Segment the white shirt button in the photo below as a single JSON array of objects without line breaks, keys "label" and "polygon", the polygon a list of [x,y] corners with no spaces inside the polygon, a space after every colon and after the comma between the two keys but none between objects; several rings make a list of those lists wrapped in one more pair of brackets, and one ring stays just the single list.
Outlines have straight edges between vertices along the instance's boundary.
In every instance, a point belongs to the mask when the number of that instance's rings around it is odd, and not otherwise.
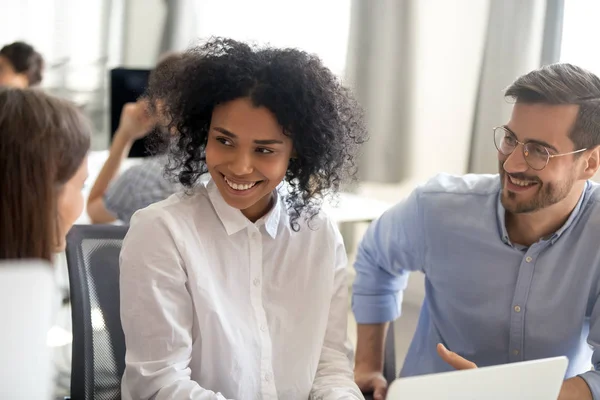
[{"label": "white shirt button", "polygon": [[257,288],[260,284],[260,279],[256,278],[253,281],[254,286],[257,286]]},{"label": "white shirt button", "polygon": [[517,305],[515,307],[514,305],[514,310],[516,313],[520,313],[521,311],[521,307]]},{"label": "white shirt button", "polygon": [[266,325],[261,325],[260,329],[262,332],[266,332],[267,330],[267,329]]},{"label": "white shirt button", "polygon": [[532,261],[532,257],[528,256],[529,257],[525,257],[527,258],[525,259],[527,263],[530,263]]},{"label": "white shirt button", "polygon": [[266,373],[264,377],[264,379],[266,382],[270,382],[271,380],[271,375],[268,373]]},{"label": "white shirt button", "polygon": [[258,239],[260,235],[258,232],[253,232],[252,231],[251,236],[253,239]]}]

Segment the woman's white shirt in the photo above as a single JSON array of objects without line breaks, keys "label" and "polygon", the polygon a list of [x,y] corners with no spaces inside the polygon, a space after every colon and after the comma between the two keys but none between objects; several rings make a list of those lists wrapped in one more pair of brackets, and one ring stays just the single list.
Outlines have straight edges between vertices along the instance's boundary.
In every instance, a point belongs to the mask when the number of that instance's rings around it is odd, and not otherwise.
[{"label": "woman's white shirt", "polygon": [[240,211],[229,206],[221,196],[214,182],[209,180],[190,195],[176,194],[135,214],[121,253],[121,315],[127,350],[125,372],[122,383],[123,399],[286,399],[363,399],[353,380],[352,350],[347,337],[347,321],[348,309],[346,271],[347,260],[342,239],[335,225],[322,211],[308,224],[300,217],[300,230],[296,232],[291,229],[285,205],[278,195],[271,212],[253,224]]}]

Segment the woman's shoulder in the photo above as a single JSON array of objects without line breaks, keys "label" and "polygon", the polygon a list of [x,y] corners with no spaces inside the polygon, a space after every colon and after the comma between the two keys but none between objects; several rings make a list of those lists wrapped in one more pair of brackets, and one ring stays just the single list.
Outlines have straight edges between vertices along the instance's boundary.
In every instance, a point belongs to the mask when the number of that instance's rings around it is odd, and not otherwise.
[{"label": "woman's shoulder", "polygon": [[133,216],[131,220],[132,225],[141,221],[172,220],[177,223],[180,220],[188,220],[193,219],[198,210],[204,209],[204,203],[209,203],[205,188],[199,187],[189,191],[181,191],[173,194],[167,198],[157,202],[137,211]]},{"label": "woman's shoulder", "polygon": [[198,234],[198,227],[205,226],[205,218],[199,210],[205,210],[210,208],[202,191],[182,192],[174,194],[166,199],[153,204],[136,212],[131,219],[127,236],[130,242],[139,242],[143,248],[153,247],[160,248],[166,243],[174,243],[178,246],[184,245],[193,237]]}]

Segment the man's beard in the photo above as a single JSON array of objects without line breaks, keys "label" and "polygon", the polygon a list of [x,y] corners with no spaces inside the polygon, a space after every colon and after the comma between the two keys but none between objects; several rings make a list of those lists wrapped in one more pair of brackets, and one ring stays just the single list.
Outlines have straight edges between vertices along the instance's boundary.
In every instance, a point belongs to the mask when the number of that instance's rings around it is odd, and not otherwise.
[{"label": "man's beard", "polygon": [[502,161],[500,162],[499,169],[502,189],[503,188],[508,174],[516,179],[528,181],[537,182],[536,192],[533,197],[528,200],[517,202],[519,194],[509,191],[502,190],[501,195],[501,201],[505,210],[514,214],[535,212],[555,204],[566,198],[572,189],[575,180],[570,177],[568,181],[556,183],[544,183],[539,178],[528,176],[522,173],[514,174],[509,174],[504,170]]}]

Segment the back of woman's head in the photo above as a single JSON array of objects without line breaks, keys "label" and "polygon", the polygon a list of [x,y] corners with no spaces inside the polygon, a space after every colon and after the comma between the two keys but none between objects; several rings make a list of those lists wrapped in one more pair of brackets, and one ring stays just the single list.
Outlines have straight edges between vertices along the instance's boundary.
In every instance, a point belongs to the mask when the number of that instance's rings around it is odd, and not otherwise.
[{"label": "back of woman's head", "polygon": [[[164,105],[162,111],[171,126],[161,132],[177,132],[177,142],[171,146],[171,170],[176,171],[180,181],[184,186],[192,187],[200,175],[207,172],[204,155],[213,109],[218,105],[240,98],[249,98],[255,107],[265,107],[273,114],[286,135],[292,139],[294,153],[285,176],[290,192],[286,199],[291,215],[292,226],[296,229],[298,217],[303,214],[309,218],[317,213],[322,195],[329,191],[336,191],[344,180],[354,178],[356,171],[355,156],[360,144],[367,139],[362,110],[350,92],[330,70],[324,66],[318,57],[296,49],[279,49],[268,47],[256,47],[229,39],[215,38],[202,45],[187,51],[177,64],[157,68],[148,91],[148,96]],[[165,143],[173,138],[167,137]]]},{"label": "back of woman's head", "polygon": [[85,158],[90,146],[90,129],[85,119],[76,107],[65,101],[49,96],[38,90],[0,89],[0,194],[0,259],[39,258],[50,260],[58,242],[59,220],[57,209],[57,199],[63,186],[75,175]]},{"label": "back of woman's head", "polygon": [[28,82],[28,86],[34,86],[38,84],[42,81],[44,65],[43,57],[29,44],[22,42],[15,42],[5,46],[0,49],[0,56],[3,56],[12,66],[15,73],[26,75]]}]

